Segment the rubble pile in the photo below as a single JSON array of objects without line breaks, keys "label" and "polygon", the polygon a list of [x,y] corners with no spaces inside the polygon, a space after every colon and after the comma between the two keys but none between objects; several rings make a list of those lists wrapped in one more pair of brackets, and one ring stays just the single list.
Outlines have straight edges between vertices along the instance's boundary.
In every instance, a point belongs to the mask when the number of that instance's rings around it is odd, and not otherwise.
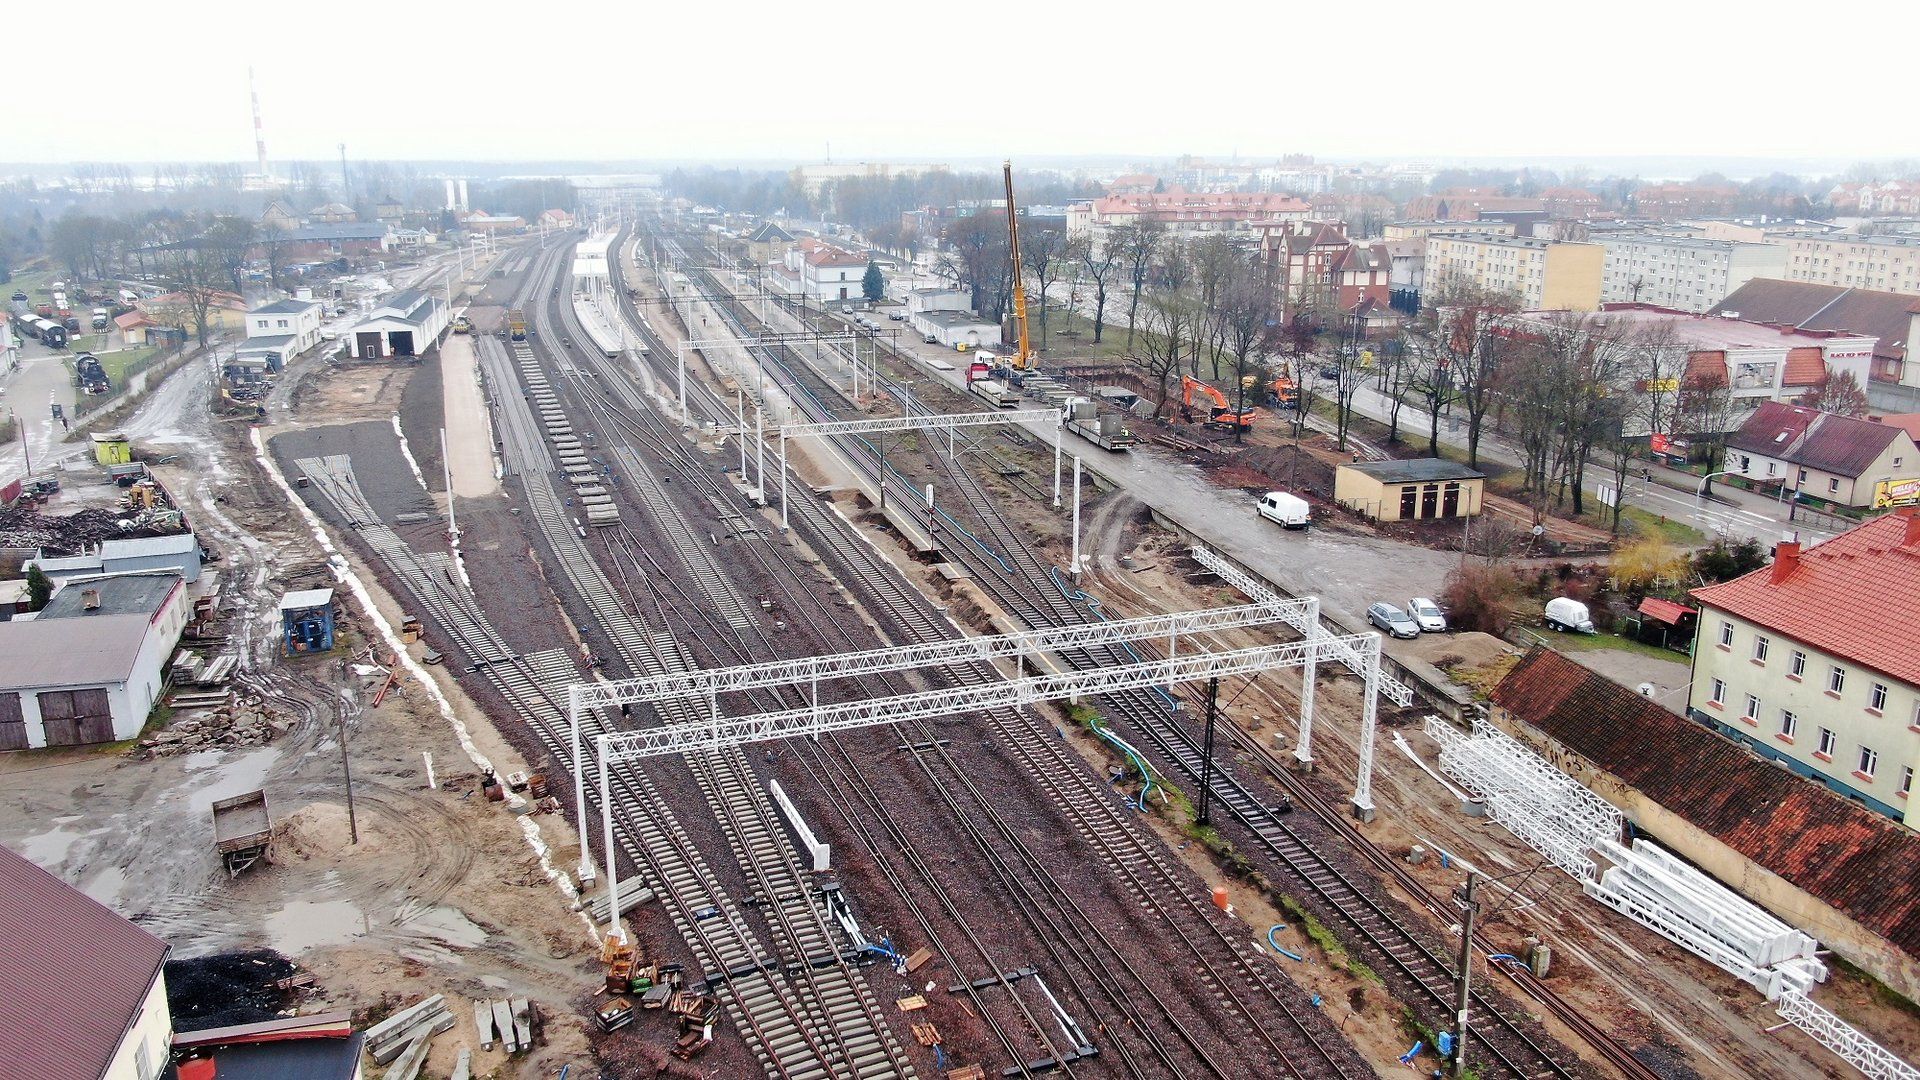
[{"label": "rubble pile", "polygon": [[239,703],[215,709],[205,715],[182,719],[139,743],[139,749],[147,757],[163,757],[209,749],[226,749],[258,746],[269,742],[284,730],[281,724],[260,708]]},{"label": "rubble pile", "polygon": [[17,507],[0,511],[0,546],[31,549],[44,548],[50,553],[77,554],[106,540],[163,535],[172,530],[142,524],[140,518],[152,516],[152,511],[117,512],[101,508],[88,508],[63,516],[41,514],[32,510]]}]

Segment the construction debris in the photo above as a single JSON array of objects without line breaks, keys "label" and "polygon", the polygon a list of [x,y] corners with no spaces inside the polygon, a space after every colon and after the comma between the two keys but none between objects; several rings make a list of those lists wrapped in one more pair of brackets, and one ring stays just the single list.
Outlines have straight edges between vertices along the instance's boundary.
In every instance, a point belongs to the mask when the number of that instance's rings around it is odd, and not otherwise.
[{"label": "construction debris", "polygon": [[[623,916],[638,906],[651,902],[655,898],[653,891],[638,880],[626,879],[619,884],[620,912]],[[604,889],[593,894],[584,901],[584,908],[596,924],[605,924],[608,920],[608,904],[606,894]]]},{"label": "construction debris", "polygon": [[[442,995],[433,995],[397,1013],[366,1031],[364,1043],[376,1064],[385,1065],[396,1060],[416,1056],[411,1053],[415,1043],[420,1043],[419,1062],[424,1062],[426,1045],[436,1035],[452,1028],[455,1020]],[[388,1080],[396,1080],[401,1074],[395,1070],[388,1070]],[[412,1074],[407,1074],[404,1080],[411,1080]],[[417,1062],[413,1073],[419,1072]]]},{"label": "construction debris", "polygon": [[[280,723],[266,713],[256,700],[254,704],[219,704],[203,716],[194,716],[179,720],[138,744],[138,750],[145,758],[162,757],[208,749],[223,749],[257,746],[270,742],[284,730]],[[169,705],[180,708],[194,708],[201,700],[192,696],[175,695],[169,698]],[[219,698],[223,702],[227,696],[223,691]]]}]

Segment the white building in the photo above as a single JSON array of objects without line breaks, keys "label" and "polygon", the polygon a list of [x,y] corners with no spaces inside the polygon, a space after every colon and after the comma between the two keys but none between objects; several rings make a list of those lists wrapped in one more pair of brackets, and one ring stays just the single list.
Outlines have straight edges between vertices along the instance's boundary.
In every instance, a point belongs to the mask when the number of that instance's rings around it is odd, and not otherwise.
[{"label": "white building", "polygon": [[868,262],[868,257],[825,244],[815,244],[809,248],[804,245],[787,252],[787,265],[797,276],[799,290],[812,299],[824,303],[859,301],[863,299],[863,283]]},{"label": "white building", "polygon": [[7,987],[4,1011],[6,1030],[0,1041],[6,1055],[6,1076],[82,1080],[156,1080],[169,1072],[173,1029],[163,969],[170,949],[166,943],[15,852],[0,846],[0,941],[0,981]]},{"label": "white building", "polygon": [[175,574],[72,579],[32,618],[0,623],[0,751],[117,741],[132,738],[141,731],[162,689],[165,666],[190,616],[184,581]]},{"label": "white building", "polygon": [[266,359],[270,370],[280,370],[287,362],[320,342],[323,307],[319,302],[308,300],[284,300],[249,311],[245,322],[246,339],[237,351],[237,356]]},{"label": "white building", "polygon": [[1690,312],[1705,312],[1754,277],[1778,278],[1785,273],[1789,253],[1785,246],[1644,233],[1602,234],[1593,239],[1606,250],[1602,282],[1602,300],[1606,303],[1643,303]]},{"label": "white building", "polygon": [[950,347],[964,346],[971,348],[999,346],[1002,342],[1001,326],[968,310],[920,310],[909,315],[909,323],[922,339]]},{"label": "white building", "polygon": [[417,289],[400,292],[372,312],[348,334],[350,356],[357,359],[401,358],[418,356],[435,345],[450,323],[451,315],[446,305],[426,291]]}]

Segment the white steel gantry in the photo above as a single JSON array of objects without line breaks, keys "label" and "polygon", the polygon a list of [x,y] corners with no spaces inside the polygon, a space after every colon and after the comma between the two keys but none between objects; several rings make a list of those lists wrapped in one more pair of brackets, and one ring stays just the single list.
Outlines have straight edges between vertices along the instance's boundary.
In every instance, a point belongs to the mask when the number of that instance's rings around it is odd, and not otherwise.
[{"label": "white steel gantry", "polygon": [[[1365,681],[1358,765],[1352,804],[1357,815],[1370,819],[1375,810],[1371,797],[1371,779],[1378,718],[1378,698],[1383,695],[1402,708],[1413,705],[1414,695],[1408,686],[1382,671],[1381,641],[1377,633],[1336,638],[1320,624],[1317,598],[1311,598],[1313,607],[1300,613],[1297,621],[1288,620],[1289,624],[1310,641],[1352,642],[1346,649],[1334,648],[1326,658],[1342,663]],[[1283,599],[1273,589],[1241,567],[1204,546],[1197,545],[1190,549],[1195,561],[1256,602],[1273,602]],[[1303,665],[1299,737],[1294,756],[1303,763],[1310,763],[1316,665],[1311,659]]]},{"label": "white steel gantry", "polygon": [[[676,347],[677,367],[677,396],[683,424],[690,423],[686,399],[686,356],[689,351],[705,352],[710,349],[738,349],[748,351],[751,356],[751,349],[779,344],[801,344],[792,334],[765,339],[758,337],[734,337],[689,338],[678,343]],[[850,344],[858,351],[858,335],[851,331],[805,335],[804,343],[817,344]],[[764,379],[763,367],[760,378]]]},{"label": "white steel gantry", "polygon": [[[1131,664],[1032,676],[982,684],[842,702],[820,703],[731,718],[714,709],[708,719],[596,736],[605,850],[613,852],[609,767],[657,756],[716,751],[752,743],[1006,708],[1238,674],[1250,674],[1348,655],[1377,656],[1379,637],[1372,633],[1345,638],[1332,636],[1216,652],[1195,652]],[[618,912],[618,861],[609,856],[606,869],[610,912]],[[575,727],[577,786],[585,764],[577,755],[578,735]],[[610,933],[625,937],[614,915]],[[582,832],[585,836],[584,809],[580,810]]]},{"label": "white steel gantry", "polygon": [[977,413],[914,415],[897,417],[790,424],[779,428],[781,529],[789,529],[788,507],[787,444],[789,437],[817,437],[916,430],[945,431],[949,434],[949,458],[955,454],[954,431],[964,428],[1036,422],[1054,424],[1054,506],[1060,506],[1062,454],[1061,427],[1065,413],[1054,408]]}]

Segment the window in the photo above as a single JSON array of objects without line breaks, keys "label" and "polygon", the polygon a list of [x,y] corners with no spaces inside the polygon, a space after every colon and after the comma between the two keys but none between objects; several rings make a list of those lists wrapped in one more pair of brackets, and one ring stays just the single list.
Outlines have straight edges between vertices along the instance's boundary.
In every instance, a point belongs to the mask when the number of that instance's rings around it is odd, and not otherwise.
[{"label": "window", "polygon": [[277,321],[277,328],[287,328],[289,324],[287,320],[281,319]]},{"label": "window", "polygon": [[1838,695],[1843,691],[1845,680],[1845,671],[1839,666],[1832,666],[1830,670],[1827,688],[1828,693]]},{"label": "window", "polygon": [[1799,679],[1804,675],[1807,661],[1807,656],[1803,651],[1795,650],[1791,653],[1789,674],[1791,678]]},{"label": "window", "polygon": [[1840,482],[1838,478],[1830,478],[1828,482],[1828,487],[1829,493],[1838,493],[1840,486]]},{"label": "window", "polygon": [[1888,695],[1888,688],[1885,684],[1874,683],[1871,688],[1869,698],[1869,709],[1876,712],[1884,712]]},{"label": "window", "polygon": [[1821,727],[1819,731],[1818,744],[1815,754],[1830,760],[1837,743],[1836,733],[1831,728]]},{"label": "window", "polygon": [[1767,659],[1771,641],[1766,636],[1756,636],[1752,652],[1752,659],[1763,664]]},{"label": "window", "polygon": [[1905,766],[1902,771],[1902,776],[1898,794],[1902,797],[1908,796],[1911,791],[1914,774],[1914,769],[1910,766]]},{"label": "window", "polygon": [[1720,625],[1719,640],[1719,644],[1723,647],[1730,647],[1733,641],[1734,629],[1731,623],[1723,620]]},{"label": "window", "polygon": [[1712,692],[1709,700],[1711,704],[1718,705],[1723,704],[1725,699],[1726,685],[1723,680],[1716,678],[1712,680]]},{"label": "window", "polygon": [[1742,718],[1750,720],[1757,718],[1760,712],[1760,700],[1756,695],[1748,694],[1745,698],[1745,710]]},{"label": "window", "polygon": [[1797,732],[1797,716],[1791,711],[1782,709],[1780,713],[1779,735],[1789,740],[1793,738]]},{"label": "window", "polygon": [[1808,477],[1807,471],[1804,469],[1799,469],[1798,474],[1797,483],[1804,485]]},{"label": "window", "polygon": [[1863,745],[1860,749],[1857,773],[1869,778],[1873,777],[1877,771],[1878,751]]}]

